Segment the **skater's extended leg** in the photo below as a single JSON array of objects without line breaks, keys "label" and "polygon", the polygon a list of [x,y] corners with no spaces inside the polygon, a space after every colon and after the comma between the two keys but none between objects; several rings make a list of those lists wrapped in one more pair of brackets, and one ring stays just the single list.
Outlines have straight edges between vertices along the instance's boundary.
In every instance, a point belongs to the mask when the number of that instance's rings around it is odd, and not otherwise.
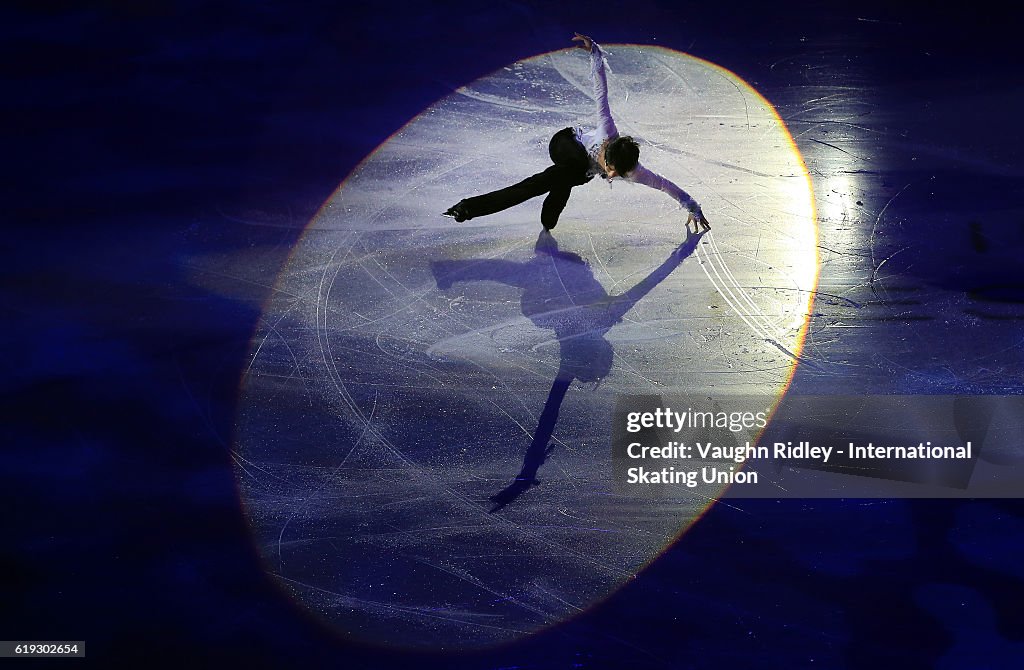
[{"label": "skater's extended leg", "polygon": [[[563,165],[552,165],[543,171],[531,176],[516,184],[496,191],[465,199],[449,209],[446,214],[455,217],[458,222],[499,212],[553,190],[565,190],[565,194],[560,194],[559,198],[567,199],[569,189],[574,185],[585,182],[576,171]],[[558,214],[564,206],[562,201]],[[558,220],[556,212],[554,220]]]},{"label": "skater's extended leg", "polygon": [[499,212],[543,194],[549,191],[554,183],[557,176],[557,166],[553,165],[544,171],[531,176],[514,185],[478,196],[467,198],[461,201],[446,213],[455,216],[457,220],[466,220]]}]

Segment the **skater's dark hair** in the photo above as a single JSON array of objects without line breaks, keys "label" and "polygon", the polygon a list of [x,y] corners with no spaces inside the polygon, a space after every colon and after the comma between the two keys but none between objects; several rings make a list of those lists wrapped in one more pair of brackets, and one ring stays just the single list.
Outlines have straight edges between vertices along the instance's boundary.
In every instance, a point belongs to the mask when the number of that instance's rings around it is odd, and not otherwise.
[{"label": "skater's dark hair", "polygon": [[620,175],[626,175],[637,166],[639,157],[639,147],[636,141],[630,136],[619,136],[608,144],[605,150],[605,162],[611,167]]}]

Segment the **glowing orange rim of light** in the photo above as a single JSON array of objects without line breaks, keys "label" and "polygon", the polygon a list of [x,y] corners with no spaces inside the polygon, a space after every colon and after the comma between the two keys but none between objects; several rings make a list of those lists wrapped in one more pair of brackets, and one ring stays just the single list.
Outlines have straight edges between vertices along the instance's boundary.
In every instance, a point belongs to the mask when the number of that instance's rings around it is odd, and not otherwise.
[{"label": "glowing orange rim of light", "polygon": [[[788,376],[777,396],[769,418],[769,422],[792,383],[808,331],[820,272],[820,259],[816,204],[812,182],[801,153],[787,126],[771,102],[739,76],[722,66],[694,55],[661,46],[626,43],[614,43],[609,46],[659,50],[696,61],[727,78],[755,96],[771,114],[779,125],[791,152],[796,158],[805,181],[810,200],[814,259],[814,279],[808,294],[805,317],[796,337],[792,362]],[[305,227],[274,281],[274,288],[291,265],[293,256],[311,227],[352,177],[397,135],[415,122],[438,103],[433,103],[392,133],[355,166],[324,201]],[[577,613],[572,613],[559,621],[536,629],[518,637],[485,645],[470,647],[465,649],[498,648],[568,622],[612,595],[621,587],[621,583]],[[667,542],[662,549],[637,567],[637,574],[659,557],[707,513],[713,504],[713,499]],[[247,519],[247,526],[252,530],[246,502],[241,492],[241,479],[239,469],[235,467],[235,488]],[[310,608],[302,606],[299,611],[335,634],[343,634],[321,617],[315,616]],[[557,53],[574,50],[577,46],[547,52],[515,62],[520,63],[532,61]],[[293,594],[286,591],[281,580],[273,580],[274,584],[288,596],[290,602],[297,605]],[[274,293],[273,289],[261,305],[261,317]],[[257,548],[258,560],[266,564],[268,559]],[[258,332],[254,332],[248,349],[252,351]],[[247,375],[243,373],[239,381],[239,393]],[[500,70],[495,70],[477,79],[483,79]],[[408,648],[425,651],[429,649],[417,647]],[[727,485],[723,492],[732,486]]]}]

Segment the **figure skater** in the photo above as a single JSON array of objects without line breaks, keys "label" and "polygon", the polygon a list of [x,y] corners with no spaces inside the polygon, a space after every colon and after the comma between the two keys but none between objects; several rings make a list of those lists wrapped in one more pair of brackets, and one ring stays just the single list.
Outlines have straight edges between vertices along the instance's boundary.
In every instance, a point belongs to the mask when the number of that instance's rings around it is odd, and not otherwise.
[{"label": "figure skater", "polygon": [[693,222],[694,232],[710,230],[710,226],[699,205],[689,194],[669,180],[645,168],[639,161],[639,146],[631,136],[620,136],[611,115],[607,95],[607,84],[603,50],[589,37],[576,33],[573,41],[590,52],[592,77],[599,124],[597,128],[586,132],[579,128],[566,128],[557,132],[549,142],[549,155],[554,165],[510,187],[462,200],[444,213],[459,222],[501,211],[543,194],[548,193],[542,204],[541,221],[545,229],[553,230],[567,202],[573,187],[588,183],[596,174],[609,181],[618,177],[665,192],[688,211],[687,228]]}]

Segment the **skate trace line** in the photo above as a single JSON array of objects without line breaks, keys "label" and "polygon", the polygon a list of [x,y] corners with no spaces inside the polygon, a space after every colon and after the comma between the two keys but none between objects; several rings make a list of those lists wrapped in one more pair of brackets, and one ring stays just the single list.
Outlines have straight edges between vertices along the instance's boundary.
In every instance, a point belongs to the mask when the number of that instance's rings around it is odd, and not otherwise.
[{"label": "skate trace line", "polygon": [[[723,272],[731,276],[717,249],[714,258],[702,245],[698,245],[698,256],[703,261],[700,266],[711,283],[731,308],[752,331],[764,341],[774,346],[791,358],[795,361],[808,363],[807,360],[796,354],[782,344],[760,325],[751,321],[754,317],[753,313],[743,309],[739,303],[740,301],[729,285],[731,280],[723,276]],[[743,295],[743,290],[735,283],[735,279],[731,279],[732,284],[739,293]],[[708,270],[709,265],[719,279],[717,280]],[[709,238],[714,236],[708,233]],[[718,263],[714,263],[717,257]]]}]

